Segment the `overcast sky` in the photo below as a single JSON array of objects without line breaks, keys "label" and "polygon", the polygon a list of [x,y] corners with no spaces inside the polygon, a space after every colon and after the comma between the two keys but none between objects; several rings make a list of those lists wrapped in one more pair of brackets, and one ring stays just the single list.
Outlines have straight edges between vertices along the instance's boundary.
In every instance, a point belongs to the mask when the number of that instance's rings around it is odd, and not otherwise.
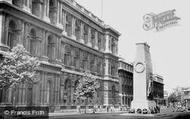
[{"label": "overcast sky", "polygon": [[[165,89],[169,91],[178,86],[190,87],[190,26],[190,12],[189,14],[190,9],[189,5],[190,1],[188,0],[103,0],[103,12],[101,12],[101,0],[75,0],[80,4],[86,8],[100,18],[107,24],[113,27],[117,30],[122,34],[119,39],[119,54],[124,58],[129,61],[133,62],[135,57],[136,49],[136,43],[141,42],[146,42],[150,45],[150,49],[153,66],[154,73],[160,74],[164,77]],[[173,10],[171,9],[176,9],[175,15],[181,18],[177,26],[170,27],[162,31],[158,32],[154,30],[144,31],[142,27],[143,23],[143,16],[148,13],[153,13],[157,14],[169,10]]]}]

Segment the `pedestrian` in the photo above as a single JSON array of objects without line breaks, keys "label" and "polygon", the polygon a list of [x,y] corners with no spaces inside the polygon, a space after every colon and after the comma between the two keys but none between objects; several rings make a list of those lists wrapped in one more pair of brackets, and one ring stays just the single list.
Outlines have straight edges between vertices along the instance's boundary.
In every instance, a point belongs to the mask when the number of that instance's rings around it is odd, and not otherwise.
[{"label": "pedestrian", "polygon": [[78,111],[79,109],[79,113],[81,113],[81,109],[79,105]]},{"label": "pedestrian", "polygon": [[107,106],[107,112],[109,112],[109,106]]}]

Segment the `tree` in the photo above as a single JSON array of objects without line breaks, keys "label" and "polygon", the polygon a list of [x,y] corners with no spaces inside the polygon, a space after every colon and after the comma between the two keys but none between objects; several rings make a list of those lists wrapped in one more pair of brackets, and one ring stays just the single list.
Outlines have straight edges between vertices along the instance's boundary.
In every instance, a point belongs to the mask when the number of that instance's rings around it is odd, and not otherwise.
[{"label": "tree", "polygon": [[173,92],[169,95],[168,100],[169,103],[174,103],[172,104],[179,103],[177,104],[183,105],[184,101],[183,97],[183,93],[182,89],[184,88],[180,87],[176,87]]},{"label": "tree", "polygon": [[0,63],[0,89],[6,88],[4,89],[6,89],[13,85],[19,84],[22,83],[33,83],[33,82],[35,79],[36,70],[38,67],[40,63],[38,59],[29,55],[29,54],[21,44],[19,44],[9,51],[4,53],[2,61]]},{"label": "tree", "polygon": [[177,100],[177,96],[174,92],[170,94],[168,98],[168,102],[173,104],[179,100]]},{"label": "tree", "polygon": [[[81,79],[79,79],[79,82],[76,88],[74,95],[75,95],[77,99],[80,99],[85,100],[85,106],[87,102],[87,101],[90,97],[92,100],[95,96],[95,94],[97,90],[100,86],[99,82],[98,81],[95,76],[94,76],[91,74],[87,72],[86,71]],[[85,114],[86,112],[86,107],[85,109]]]}]

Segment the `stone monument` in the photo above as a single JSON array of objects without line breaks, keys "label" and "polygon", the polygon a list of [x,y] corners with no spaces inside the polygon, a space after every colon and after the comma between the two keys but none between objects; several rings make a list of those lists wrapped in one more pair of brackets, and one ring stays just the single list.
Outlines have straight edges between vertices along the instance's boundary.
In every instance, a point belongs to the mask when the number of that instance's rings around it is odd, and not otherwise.
[{"label": "stone monument", "polygon": [[151,60],[150,51],[149,52],[150,46],[146,43],[137,43],[136,46],[136,56],[134,64],[134,68],[133,79],[134,80],[133,87],[133,91],[134,95],[132,103],[132,109],[136,109],[134,110],[141,109],[141,110],[145,109],[149,110],[150,108],[154,108],[156,105],[156,103],[152,100],[148,98],[150,96],[152,89],[151,87],[152,77],[153,72]]}]

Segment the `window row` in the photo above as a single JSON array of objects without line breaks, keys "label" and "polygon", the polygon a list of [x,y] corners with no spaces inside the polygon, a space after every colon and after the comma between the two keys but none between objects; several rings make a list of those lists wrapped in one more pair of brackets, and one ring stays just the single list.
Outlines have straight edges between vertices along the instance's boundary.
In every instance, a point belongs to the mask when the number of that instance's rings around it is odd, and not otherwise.
[{"label": "window row", "polygon": [[88,45],[93,48],[95,48],[99,50],[105,50],[105,41],[103,33],[100,32],[90,26],[81,20],[77,18],[65,10],[64,11],[63,6],[61,2],[56,0],[13,0],[12,3],[17,6],[23,8],[23,6],[27,8],[28,7],[31,13],[41,18],[48,18],[52,24],[57,25],[63,29],[65,31],[66,35],[84,43],[84,44]]},{"label": "window row", "polygon": [[[73,45],[65,44],[65,52],[62,53],[62,57],[64,57],[64,64],[67,66],[72,66],[76,68],[77,69],[89,70],[89,71],[103,75],[104,70],[103,66],[104,62],[102,58],[88,52],[78,48],[71,46]],[[62,45],[64,45],[63,42]]]},{"label": "window row", "polygon": [[[66,46],[66,44],[62,42],[60,47],[60,58],[62,58],[65,65],[69,66],[73,66],[77,68],[88,69],[93,72],[103,73],[103,59],[85,51],[79,49],[67,44]],[[58,46],[57,39],[54,35],[50,34],[47,34],[46,38],[46,44],[42,43],[42,39],[37,30],[37,29],[32,27],[32,28],[29,29],[29,32],[26,38],[26,39],[23,40],[23,43],[25,47],[32,55],[41,56],[42,54],[42,52],[46,52],[43,54],[46,55],[50,60],[54,60],[56,59],[58,54],[56,54],[57,52]],[[10,47],[10,49],[14,47],[18,42],[20,34],[18,32],[18,27],[16,23],[12,20],[11,19],[8,25],[8,36],[7,40],[4,40],[3,43]],[[41,45],[43,44],[44,46]],[[47,48],[42,48],[45,47]],[[47,51],[43,51],[44,50],[45,50]]]}]

